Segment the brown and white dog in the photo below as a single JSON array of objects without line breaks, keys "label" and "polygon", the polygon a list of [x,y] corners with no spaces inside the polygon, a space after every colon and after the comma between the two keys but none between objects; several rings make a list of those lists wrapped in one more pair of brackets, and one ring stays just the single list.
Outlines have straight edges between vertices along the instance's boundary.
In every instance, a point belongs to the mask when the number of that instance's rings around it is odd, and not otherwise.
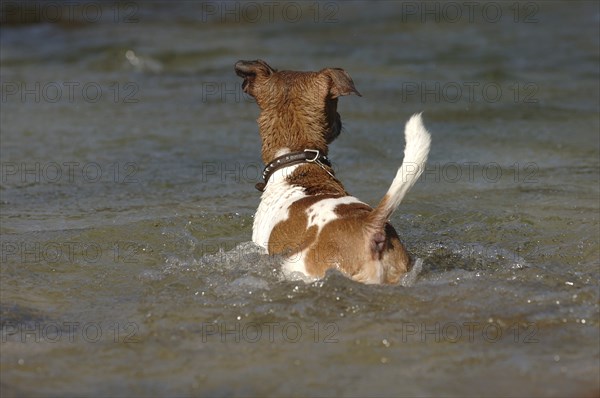
[{"label": "brown and white dog", "polygon": [[261,60],[251,61],[237,61],[235,71],[243,79],[242,90],[255,98],[260,110],[258,122],[262,144],[262,158],[266,166],[263,176],[266,181],[256,187],[263,192],[253,225],[253,241],[273,255],[282,255],[285,259],[282,267],[285,273],[299,272],[308,277],[321,278],[329,268],[335,268],[354,280],[365,283],[396,283],[412,266],[411,258],[388,220],[423,171],[430,147],[430,135],[423,125],[420,114],[412,116],[405,128],[406,145],[403,162],[386,194],[375,209],[348,194],[335,176],[327,157],[329,144],[340,134],[342,126],[337,109],[338,97],[351,94],[360,95],[348,73],[339,68],[328,68],[315,72],[277,71]]}]

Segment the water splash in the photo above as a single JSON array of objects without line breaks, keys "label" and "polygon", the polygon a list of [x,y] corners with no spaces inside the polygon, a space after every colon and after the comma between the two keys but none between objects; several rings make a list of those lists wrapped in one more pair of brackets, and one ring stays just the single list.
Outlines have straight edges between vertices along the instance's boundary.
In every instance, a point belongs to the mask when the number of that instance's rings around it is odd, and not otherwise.
[{"label": "water splash", "polygon": [[416,281],[418,276],[421,272],[423,267],[423,261],[421,258],[417,258],[414,265],[410,271],[403,276],[400,280],[399,285],[406,287],[410,287],[414,285]]},{"label": "water splash", "polygon": [[125,57],[130,65],[137,71],[143,72],[160,73],[163,69],[163,65],[158,61],[149,57],[138,56],[133,50],[130,49],[125,52]]}]

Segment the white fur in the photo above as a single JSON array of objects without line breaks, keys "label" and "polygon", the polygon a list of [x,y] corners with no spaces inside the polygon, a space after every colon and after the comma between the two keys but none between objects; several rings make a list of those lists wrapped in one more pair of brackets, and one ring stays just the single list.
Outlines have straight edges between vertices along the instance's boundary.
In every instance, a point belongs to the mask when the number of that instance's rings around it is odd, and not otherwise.
[{"label": "white fur", "polygon": [[253,226],[253,242],[267,250],[271,232],[277,223],[286,220],[289,216],[289,208],[291,204],[300,199],[307,196],[303,191],[303,188],[289,184],[286,179],[299,165],[293,165],[275,171],[270,177],[261,198],[261,201],[255,215]]},{"label": "white fur", "polygon": [[[276,171],[271,175],[262,195],[260,204],[255,214],[253,226],[253,242],[266,249],[268,248],[269,238],[273,229],[279,222],[289,219],[289,208],[293,202],[308,196],[303,191],[302,187],[292,185],[288,183],[286,179],[299,165],[293,165]],[[338,218],[334,211],[336,206],[341,204],[358,203],[364,203],[354,197],[348,196],[337,198],[328,198],[317,202],[311,206],[306,210],[308,218],[308,227],[316,225],[319,231],[328,223],[333,220]],[[277,152],[283,154],[287,147]]]},{"label": "white fur", "polygon": [[308,224],[307,229],[314,225],[318,227],[319,232],[328,223],[338,218],[338,216],[334,210],[338,205],[354,203],[364,203],[352,196],[343,196],[345,197],[323,199],[315,203],[306,210],[308,217]]},{"label": "white fur", "polygon": [[429,151],[431,138],[429,133],[424,126],[422,120],[420,113],[412,116],[410,120],[406,123],[405,132],[406,145],[405,149],[403,162],[396,175],[387,193],[389,200],[387,207],[393,211],[398,207],[406,194],[418,179],[423,172]]},{"label": "white fur", "polygon": [[282,271],[285,276],[290,279],[302,279],[307,282],[317,279],[309,276],[306,267],[306,255],[309,248],[294,254],[284,259],[282,266]]}]

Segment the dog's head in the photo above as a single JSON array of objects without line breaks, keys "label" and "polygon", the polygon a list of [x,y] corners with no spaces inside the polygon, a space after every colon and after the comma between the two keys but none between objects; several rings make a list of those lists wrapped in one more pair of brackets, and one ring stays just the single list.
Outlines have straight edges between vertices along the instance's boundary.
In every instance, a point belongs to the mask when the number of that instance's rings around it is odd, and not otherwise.
[{"label": "dog's head", "polygon": [[274,151],[284,147],[292,151],[299,151],[309,148],[327,153],[327,146],[340,134],[342,126],[340,117],[337,111],[338,97],[351,94],[361,95],[356,89],[352,80],[347,72],[339,68],[326,68],[316,72],[277,71],[262,60],[254,61],[238,61],[235,65],[236,74],[244,79],[242,86],[244,92],[255,98],[261,112],[258,121],[263,144],[263,156],[270,160],[274,154],[269,153],[269,147]]}]

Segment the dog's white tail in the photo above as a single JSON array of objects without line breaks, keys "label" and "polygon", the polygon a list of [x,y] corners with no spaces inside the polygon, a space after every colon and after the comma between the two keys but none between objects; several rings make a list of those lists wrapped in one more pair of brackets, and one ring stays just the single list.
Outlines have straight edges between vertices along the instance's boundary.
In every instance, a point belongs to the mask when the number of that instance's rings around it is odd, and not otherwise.
[{"label": "dog's white tail", "polygon": [[393,213],[400,204],[406,194],[415,183],[423,172],[430,148],[431,136],[424,126],[422,120],[420,113],[412,116],[405,126],[405,134],[406,144],[403,162],[396,175],[389,189],[378,205],[370,215],[369,220],[371,225],[377,228],[383,227]]}]

